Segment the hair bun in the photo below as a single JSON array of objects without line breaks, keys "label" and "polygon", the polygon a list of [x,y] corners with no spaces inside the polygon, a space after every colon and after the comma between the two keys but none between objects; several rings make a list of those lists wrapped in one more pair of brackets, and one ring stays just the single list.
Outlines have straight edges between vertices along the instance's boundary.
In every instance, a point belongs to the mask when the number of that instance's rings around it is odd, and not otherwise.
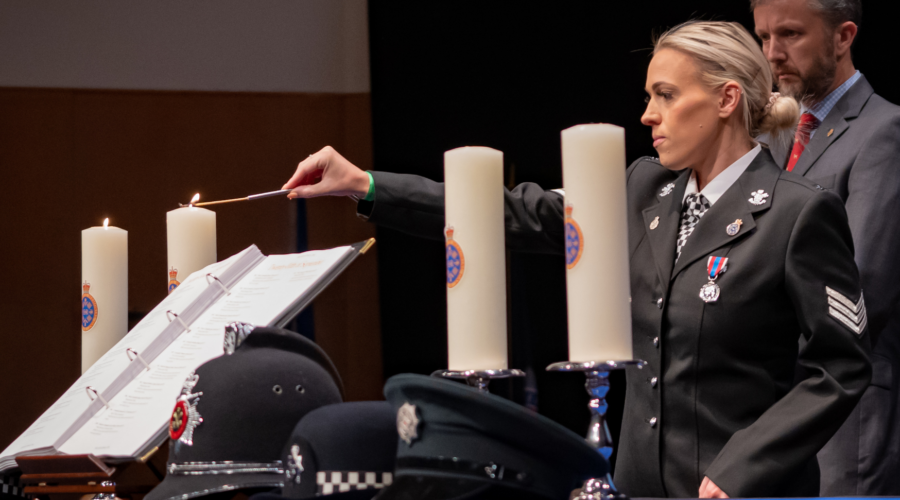
[{"label": "hair bun", "polygon": [[782,141],[789,141],[792,134],[786,133],[796,127],[800,116],[800,105],[794,98],[776,93],[772,93],[765,108],[759,124],[759,132],[767,134],[774,139],[778,139]]}]

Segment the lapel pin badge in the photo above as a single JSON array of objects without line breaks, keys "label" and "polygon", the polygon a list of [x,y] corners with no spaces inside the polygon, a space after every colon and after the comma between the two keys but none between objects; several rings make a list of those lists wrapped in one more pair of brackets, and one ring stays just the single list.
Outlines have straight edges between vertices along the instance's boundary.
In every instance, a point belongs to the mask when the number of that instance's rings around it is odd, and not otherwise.
[{"label": "lapel pin badge", "polygon": [[659,216],[656,216],[651,222],[649,226],[650,230],[653,230],[657,228],[659,224]]},{"label": "lapel pin badge", "polygon": [[831,137],[833,135],[834,131],[834,129],[833,128],[829,130],[827,134],[827,137]]},{"label": "lapel pin badge", "polygon": [[754,205],[760,205],[764,204],[768,200],[764,199],[770,196],[761,189],[751,193],[751,198],[748,199],[749,202]]},{"label": "lapel pin badge", "polygon": [[670,183],[663,187],[660,193],[660,197],[664,197],[668,195],[673,191],[675,187],[675,183]]},{"label": "lapel pin badge", "polygon": [[729,224],[726,228],[726,233],[730,236],[735,236],[740,230],[741,225],[743,223],[741,219],[736,219],[733,223]]}]

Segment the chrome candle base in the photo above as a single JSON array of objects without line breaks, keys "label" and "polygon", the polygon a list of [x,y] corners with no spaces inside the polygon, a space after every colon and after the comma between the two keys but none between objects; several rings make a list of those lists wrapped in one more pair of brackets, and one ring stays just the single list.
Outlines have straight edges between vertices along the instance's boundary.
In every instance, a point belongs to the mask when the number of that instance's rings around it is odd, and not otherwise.
[{"label": "chrome candle base", "polygon": [[430,376],[437,377],[466,380],[467,384],[484,392],[488,392],[488,385],[492,379],[502,379],[512,377],[524,377],[527,373],[518,369],[499,369],[495,370],[466,370],[462,371],[446,370],[436,370]]},{"label": "chrome candle base", "polygon": [[[608,407],[606,399],[609,389],[609,371],[623,369],[629,366],[636,366],[640,369],[644,367],[645,362],[641,360],[611,361],[560,362],[549,365],[547,371],[571,372],[578,371],[584,372],[586,377],[585,388],[591,398],[588,405],[591,416],[591,422],[587,432],[586,442],[597,451],[608,461],[613,451],[613,441],[605,417]],[[604,478],[595,478],[586,480],[576,500],[625,500],[627,496],[617,491],[613,483],[611,475],[607,474]]]}]

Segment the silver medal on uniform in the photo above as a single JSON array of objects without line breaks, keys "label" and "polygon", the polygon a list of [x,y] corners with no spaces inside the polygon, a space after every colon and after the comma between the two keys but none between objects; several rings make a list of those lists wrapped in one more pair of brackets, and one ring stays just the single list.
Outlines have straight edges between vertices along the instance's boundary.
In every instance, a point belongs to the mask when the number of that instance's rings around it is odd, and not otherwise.
[{"label": "silver medal on uniform", "polygon": [[699,297],[706,303],[712,303],[718,301],[721,291],[719,285],[715,282],[721,273],[725,271],[727,267],[728,257],[722,257],[710,256],[708,260],[707,270],[708,274],[709,282],[701,287]]}]

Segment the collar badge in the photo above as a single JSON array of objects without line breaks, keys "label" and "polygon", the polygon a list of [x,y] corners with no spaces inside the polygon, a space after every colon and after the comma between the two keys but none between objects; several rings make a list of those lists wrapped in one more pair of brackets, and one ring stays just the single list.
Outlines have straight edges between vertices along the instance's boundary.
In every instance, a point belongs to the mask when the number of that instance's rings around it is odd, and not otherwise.
[{"label": "collar badge", "polygon": [[287,456],[285,472],[288,481],[292,481],[296,484],[301,484],[301,474],[304,470],[302,463],[303,456],[299,454],[300,448],[298,444],[293,444],[290,450],[290,455]]},{"label": "collar badge", "polygon": [[770,196],[762,190],[758,190],[754,192],[751,192],[751,198],[748,199],[749,202],[754,205],[763,205],[768,200],[764,199]]},{"label": "collar badge", "polygon": [[670,183],[663,187],[660,193],[660,197],[664,197],[668,195],[673,191],[675,187],[675,183]]},{"label": "collar badge", "polygon": [[414,440],[418,439],[417,428],[420,421],[416,414],[416,406],[406,402],[399,408],[397,416],[397,428],[400,439],[407,443],[410,447]]},{"label": "collar badge", "polygon": [[733,236],[737,235],[743,222],[741,219],[736,219],[733,223],[729,224],[726,228],[726,232],[729,236]]},{"label": "collar badge", "polygon": [[169,434],[171,439],[179,441],[189,446],[194,445],[192,440],[194,429],[204,421],[197,408],[202,392],[193,393],[193,389],[199,381],[199,376],[192,372],[183,384],[181,396],[179,396],[169,422]]}]

